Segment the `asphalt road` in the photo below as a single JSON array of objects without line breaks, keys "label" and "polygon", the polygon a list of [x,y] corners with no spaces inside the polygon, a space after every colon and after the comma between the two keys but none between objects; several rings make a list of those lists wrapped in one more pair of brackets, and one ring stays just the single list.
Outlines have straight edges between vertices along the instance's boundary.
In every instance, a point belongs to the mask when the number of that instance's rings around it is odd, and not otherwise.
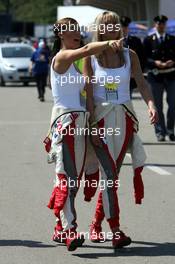
[{"label": "asphalt road", "polygon": [[[67,252],[66,247],[55,243],[51,241],[55,219],[52,213],[46,206],[52,190],[54,175],[54,167],[46,163],[46,155],[42,142],[47,132],[52,105],[51,91],[47,88],[46,102],[42,103],[38,101],[35,87],[8,86],[0,89],[0,264],[49,264],[78,263],[139,264],[171,264],[175,263],[175,174],[175,145],[169,142],[163,143],[157,143],[152,128],[149,123],[146,107],[138,94],[134,95],[134,105],[140,121],[140,135],[144,143],[147,155],[146,167],[143,174],[145,189],[145,198],[142,206],[135,206],[133,196],[131,160],[127,155],[121,172],[119,194],[121,213],[121,227],[132,238],[133,242],[130,247],[121,250],[114,254],[110,241],[99,244],[93,244],[87,239],[83,247],[73,252]],[[76,202],[79,226],[79,230],[88,232],[94,210],[96,197],[90,204],[83,201],[82,189],[80,189]],[[103,230],[109,231],[108,225],[104,221]]]}]

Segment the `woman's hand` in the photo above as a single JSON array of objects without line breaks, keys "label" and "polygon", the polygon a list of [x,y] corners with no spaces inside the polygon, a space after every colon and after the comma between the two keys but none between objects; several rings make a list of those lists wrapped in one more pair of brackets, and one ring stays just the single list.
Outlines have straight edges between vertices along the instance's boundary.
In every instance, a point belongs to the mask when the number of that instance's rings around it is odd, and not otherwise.
[{"label": "woman's hand", "polygon": [[110,40],[109,43],[109,47],[113,49],[114,52],[121,50],[123,46],[123,39],[125,38],[122,38],[118,40]]},{"label": "woman's hand", "polygon": [[150,106],[149,105],[148,110],[150,121],[151,124],[154,124],[158,122],[158,113],[155,107],[154,106]]},{"label": "woman's hand", "polygon": [[97,147],[102,147],[102,142],[99,135],[91,135],[92,144]]},{"label": "woman's hand", "polygon": [[154,124],[158,122],[158,114],[155,106],[154,101],[150,88],[143,75],[138,57],[136,53],[134,51],[130,50],[131,61],[132,65],[132,70],[133,76],[136,81],[137,86],[143,98],[148,106],[148,112],[151,124]]},{"label": "woman's hand", "polygon": [[102,141],[100,137],[99,129],[97,124],[94,124],[94,125],[90,127],[91,137],[92,144],[99,147],[102,147]]}]

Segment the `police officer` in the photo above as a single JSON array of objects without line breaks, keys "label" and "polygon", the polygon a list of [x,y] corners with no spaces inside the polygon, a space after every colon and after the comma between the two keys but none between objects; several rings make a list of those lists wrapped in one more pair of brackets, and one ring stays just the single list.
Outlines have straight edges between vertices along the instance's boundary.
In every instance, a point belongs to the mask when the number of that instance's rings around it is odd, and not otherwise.
[{"label": "police officer", "polygon": [[[168,134],[170,141],[175,141],[174,129],[175,119],[175,37],[170,35],[166,33],[166,23],[168,19],[165,15],[161,15],[154,18],[155,26],[155,33],[145,38],[144,42],[145,52],[147,60],[148,74],[148,80],[151,86],[152,91],[155,102],[158,112],[159,116],[159,120],[155,127],[155,131],[158,141],[165,141],[165,136]],[[165,119],[163,111],[163,95],[164,91],[166,91],[168,107],[167,116],[167,121],[165,124]]]},{"label": "police officer", "polygon": [[[129,24],[131,23],[131,19],[129,17],[125,16],[121,16],[120,18],[120,22],[122,27],[124,37],[123,44],[124,42],[124,47],[128,47],[136,52],[140,61],[141,67],[143,71],[145,64],[144,50],[143,45],[140,39],[134,36],[129,35]],[[130,83],[130,85],[131,95],[133,90],[134,89],[137,87],[135,80],[132,77]]]}]

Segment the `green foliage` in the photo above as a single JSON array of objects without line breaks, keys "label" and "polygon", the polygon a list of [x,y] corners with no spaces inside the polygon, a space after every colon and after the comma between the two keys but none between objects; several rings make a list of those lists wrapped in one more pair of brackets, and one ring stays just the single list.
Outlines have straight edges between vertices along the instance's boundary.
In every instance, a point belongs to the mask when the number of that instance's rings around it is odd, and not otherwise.
[{"label": "green foliage", "polygon": [[15,20],[26,21],[30,21],[35,23],[42,24],[54,23],[56,19],[57,10],[57,6],[62,5],[63,5],[63,0],[11,0],[0,0],[0,12],[4,12],[12,14],[15,19]]}]

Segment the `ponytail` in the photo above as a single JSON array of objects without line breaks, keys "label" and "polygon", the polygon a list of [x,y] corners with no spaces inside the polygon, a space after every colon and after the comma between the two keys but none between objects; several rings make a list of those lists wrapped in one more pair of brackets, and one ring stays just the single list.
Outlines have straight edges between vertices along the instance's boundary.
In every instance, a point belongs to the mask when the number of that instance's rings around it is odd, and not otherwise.
[{"label": "ponytail", "polygon": [[66,29],[68,24],[70,23],[71,24],[78,24],[76,20],[72,18],[65,18],[61,19],[55,22],[55,24],[53,26],[53,31],[55,38],[53,45],[53,48],[52,48],[50,61],[52,61],[53,57],[60,51],[61,47],[61,38],[59,36],[59,32],[60,34],[63,29],[65,30]]},{"label": "ponytail", "polygon": [[55,38],[52,49],[51,54],[51,61],[55,55],[60,51],[61,45],[61,40],[59,36],[55,36]]}]

